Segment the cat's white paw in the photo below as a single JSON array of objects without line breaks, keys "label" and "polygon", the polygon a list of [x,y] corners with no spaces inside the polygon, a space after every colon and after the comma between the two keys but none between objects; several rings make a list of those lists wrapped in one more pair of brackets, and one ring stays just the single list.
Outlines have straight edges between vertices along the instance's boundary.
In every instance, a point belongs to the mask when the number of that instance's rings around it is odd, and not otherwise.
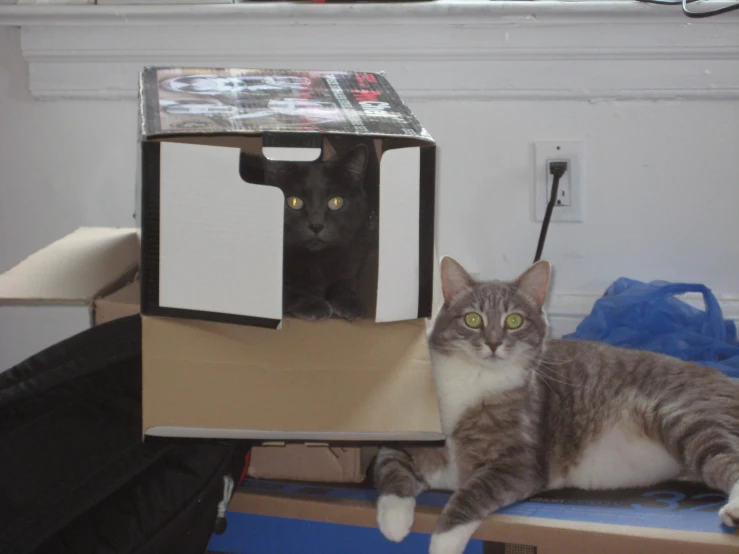
[{"label": "cat's white paw", "polygon": [[415,498],[410,497],[404,498],[394,495],[381,495],[378,500],[377,505],[377,520],[378,526],[383,535],[389,540],[393,542],[401,542],[409,533],[414,520]]},{"label": "cat's white paw", "polygon": [[728,526],[733,527],[739,527],[739,498],[730,501],[719,511],[719,515],[724,523]]},{"label": "cat's white paw", "polygon": [[478,521],[456,526],[449,530],[441,533],[436,532],[432,535],[430,545],[429,554],[462,554],[466,548],[472,535],[481,523]]}]

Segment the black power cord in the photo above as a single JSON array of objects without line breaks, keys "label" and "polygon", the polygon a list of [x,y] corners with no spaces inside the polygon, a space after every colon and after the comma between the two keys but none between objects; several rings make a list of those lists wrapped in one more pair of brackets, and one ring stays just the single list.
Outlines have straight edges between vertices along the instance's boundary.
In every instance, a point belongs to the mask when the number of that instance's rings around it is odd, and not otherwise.
[{"label": "black power cord", "polygon": [[739,1],[720,8],[710,9],[702,11],[691,11],[688,6],[692,4],[700,3],[700,0],[638,0],[645,3],[660,5],[680,5],[684,14],[693,18],[705,18],[725,13],[739,9]]},{"label": "black power cord", "polygon": [[562,177],[567,170],[569,164],[565,161],[554,161],[549,163],[549,171],[553,178],[552,189],[550,199],[547,206],[541,229],[534,261],[534,263],[540,260],[545,242],[552,213],[557,201],[559,187],[559,183]]}]

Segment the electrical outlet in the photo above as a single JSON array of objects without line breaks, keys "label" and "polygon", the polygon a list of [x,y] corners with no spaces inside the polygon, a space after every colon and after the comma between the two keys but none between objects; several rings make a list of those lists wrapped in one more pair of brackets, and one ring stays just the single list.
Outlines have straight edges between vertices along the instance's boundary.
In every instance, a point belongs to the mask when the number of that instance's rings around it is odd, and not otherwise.
[{"label": "electrical outlet", "polygon": [[562,158],[548,158],[545,165],[547,177],[546,192],[547,193],[546,202],[547,204],[551,198],[552,188],[554,177],[549,170],[550,163],[563,161],[568,162],[568,169],[560,179],[555,207],[571,207],[571,201],[572,192],[571,187],[571,173],[569,170],[569,160]]},{"label": "electrical outlet", "polygon": [[553,178],[549,170],[549,163],[556,161],[566,161],[569,167],[560,180],[556,204],[552,211],[551,222],[582,222],[584,218],[584,146],[583,142],[567,141],[548,141],[534,143],[535,195],[535,221],[542,221],[544,217],[551,194]]}]

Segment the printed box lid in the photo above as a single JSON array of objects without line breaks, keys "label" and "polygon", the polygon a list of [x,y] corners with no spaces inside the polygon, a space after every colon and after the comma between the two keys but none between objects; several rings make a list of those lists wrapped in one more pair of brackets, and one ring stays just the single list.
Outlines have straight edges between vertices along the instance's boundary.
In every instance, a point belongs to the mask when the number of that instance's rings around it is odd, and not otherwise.
[{"label": "printed box lid", "polygon": [[147,138],[162,138],[186,135],[259,135],[266,132],[286,132],[363,135],[381,137],[401,137],[433,143],[432,138],[403,102],[382,73],[253,69],[195,68],[161,68],[149,67],[142,72],[140,90],[142,135]]}]

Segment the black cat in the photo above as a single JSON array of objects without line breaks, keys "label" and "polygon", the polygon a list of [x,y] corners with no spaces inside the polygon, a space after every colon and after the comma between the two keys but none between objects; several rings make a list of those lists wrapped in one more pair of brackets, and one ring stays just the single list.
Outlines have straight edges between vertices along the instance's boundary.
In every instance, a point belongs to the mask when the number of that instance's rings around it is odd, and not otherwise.
[{"label": "black cat", "polygon": [[300,318],[318,321],[334,317],[352,321],[362,318],[367,309],[357,293],[358,275],[364,264],[373,240],[372,207],[365,187],[370,151],[367,145],[359,144],[333,160],[321,162],[288,162],[266,161],[264,167],[264,183],[281,188],[286,198],[284,232],[284,314]]}]

